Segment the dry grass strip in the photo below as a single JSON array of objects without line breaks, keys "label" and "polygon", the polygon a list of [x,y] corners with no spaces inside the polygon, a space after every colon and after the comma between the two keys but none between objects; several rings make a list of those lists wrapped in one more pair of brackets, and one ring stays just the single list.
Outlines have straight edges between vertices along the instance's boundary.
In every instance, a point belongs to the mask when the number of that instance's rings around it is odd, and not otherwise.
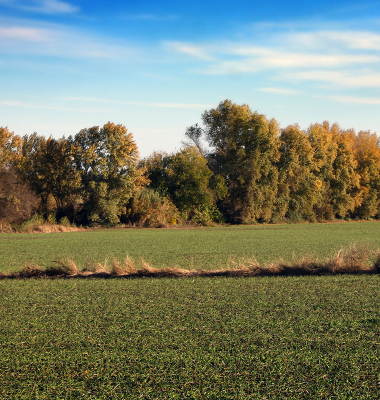
[{"label": "dry grass strip", "polygon": [[114,257],[110,267],[107,258],[103,264],[95,263],[81,270],[77,266],[74,260],[67,258],[55,261],[53,266],[45,268],[32,264],[25,265],[21,271],[8,274],[0,272],[0,279],[50,278],[141,278],[145,277],[154,278],[218,277],[243,277],[266,276],[288,276],[342,274],[380,274],[380,250],[372,251],[366,248],[353,245],[348,249],[340,249],[333,257],[320,261],[309,255],[297,260],[294,255],[292,263],[287,263],[282,260],[261,266],[257,262],[254,258],[234,260],[230,260],[226,267],[217,270],[187,269],[174,267],[160,268],[155,268],[142,259],[140,267],[128,256],[121,262]]}]

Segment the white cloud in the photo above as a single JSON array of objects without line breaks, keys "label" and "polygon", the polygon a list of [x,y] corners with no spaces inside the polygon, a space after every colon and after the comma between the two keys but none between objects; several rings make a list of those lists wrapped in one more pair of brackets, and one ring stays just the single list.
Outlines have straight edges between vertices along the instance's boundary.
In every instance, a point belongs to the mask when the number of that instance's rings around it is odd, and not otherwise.
[{"label": "white cloud", "polygon": [[347,67],[348,65],[357,64],[359,65],[368,64],[380,63],[380,57],[371,55],[365,56],[351,56],[339,55],[335,56],[311,54],[284,53],[279,51],[268,55],[253,57],[248,57],[233,61],[218,61],[203,70],[204,73],[211,74],[227,74],[257,72],[270,69],[279,70],[299,69]]},{"label": "white cloud", "polygon": [[7,54],[14,54],[26,56],[33,55],[75,58],[99,58],[132,61],[138,57],[136,48],[132,48],[132,46],[88,34],[82,31],[63,26],[64,25],[35,22],[28,20],[9,20],[0,18],[0,53]]},{"label": "white cloud", "polygon": [[302,46],[312,48],[320,48],[329,50],[342,48],[346,49],[380,51],[380,36],[378,33],[367,31],[362,31],[344,30],[340,31],[332,30],[324,30],[326,31],[304,32],[288,34],[284,35],[283,40],[289,44]]},{"label": "white cloud", "polygon": [[45,42],[49,40],[51,31],[45,29],[30,27],[14,26],[9,27],[0,27],[0,41],[13,40],[17,40],[31,42]]},{"label": "white cloud", "polygon": [[86,108],[70,107],[49,105],[45,105],[30,103],[14,100],[0,100],[0,105],[4,106],[13,107],[27,108],[31,109],[50,110],[61,111],[65,111],[87,113],[103,112],[105,109]]},{"label": "white cloud", "polygon": [[295,95],[299,93],[299,91],[298,90],[282,88],[270,87],[266,87],[268,88],[260,88],[257,90],[265,93],[276,94],[280,94]]},{"label": "white cloud", "polygon": [[359,97],[351,96],[333,96],[332,99],[337,102],[350,103],[357,104],[376,105],[380,104],[380,98]]},{"label": "white cloud", "polygon": [[135,104],[149,107],[168,108],[173,108],[194,109],[199,109],[197,108],[203,109],[212,107],[214,105],[208,104],[187,103],[137,103]]},{"label": "white cloud", "polygon": [[23,1],[13,0],[0,0],[0,5],[4,5],[11,8],[38,13],[45,14],[62,14],[73,13],[79,11],[79,8],[67,2],[58,0],[27,0]]},{"label": "white cloud", "polygon": [[184,54],[193,57],[197,59],[206,60],[213,60],[213,59],[208,48],[197,45],[194,45],[190,43],[165,41],[163,44],[166,49],[172,52],[177,53]]},{"label": "white cloud", "polygon": [[112,104],[131,105],[144,107],[165,108],[174,108],[191,109],[195,109],[199,108],[203,109],[212,107],[212,104],[184,103],[165,103],[155,102],[151,103],[132,101],[122,101],[105,99],[101,98],[81,97],[66,97],[59,100],[89,102],[112,103]]},{"label": "white cloud", "polygon": [[362,87],[369,88],[380,88],[380,73],[363,70],[340,71],[320,70],[309,70],[307,71],[303,71],[288,73],[284,75],[284,77],[292,80],[311,81],[316,81],[330,83],[342,87],[358,88]]},{"label": "white cloud", "polygon": [[281,28],[287,32],[267,31],[265,35],[257,35],[248,42],[206,42],[202,43],[172,42],[164,42],[165,48],[177,54],[183,54],[205,62],[193,68],[193,72],[212,75],[253,74],[264,73],[272,79],[285,82],[296,81],[324,82],[341,87],[380,87],[380,33],[363,30],[322,30],[308,31],[304,28],[298,31],[294,28],[289,34],[289,29]]}]

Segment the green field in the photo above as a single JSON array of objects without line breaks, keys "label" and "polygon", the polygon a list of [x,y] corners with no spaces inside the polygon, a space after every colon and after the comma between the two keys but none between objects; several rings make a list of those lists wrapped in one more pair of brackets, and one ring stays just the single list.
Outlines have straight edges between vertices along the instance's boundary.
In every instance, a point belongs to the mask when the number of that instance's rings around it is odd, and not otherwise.
[{"label": "green field", "polygon": [[[0,399],[285,399],[376,399],[380,390],[380,275],[331,275],[326,276],[234,278],[142,279],[52,279],[0,280]],[[187,229],[145,229],[101,230],[54,234],[24,234],[0,235],[1,271],[13,271],[30,261],[46,267],[55,259],[68,255],[84,265],[88,259],[102,261],[113,256],[121,258],[128,254],[137,259],[142,257],[156,266],[172,266],[214,268],[230,259],[255,255],[260,262],[268,262],[280,257],[291,260],[293,252],[299,255],[311,253],[321,258],[355,242],[373,248],[379,247],[379,222],[354,223],[251,226]]]},{"label": "green field", "polygon": [[51,265],[53,261],[67,256],[73,258],[82,268],[86,263],[96,261],[103,264],[107,258],[111,263],[113,256],[121,259],[129,255],[137,260],[143,258],[156,267],[170,266],[202,268],[207,269],[223,266],[232,258],[255,256],[259,262],[270,262],[282,257],[286,260],[291,260],[293,253],[299,256],[311,253],[318,257],[330,256],[336,251],[353,243],[364,244],[372,248],[380,247],[380,221],[371,222],[361,222],[318,224],[293,224],[275,225],[233,226],[209,228],[140,229],[96,230],[92,231],[46,234],[0,234],[0,272],[12,272],[18,270],[25,264],[32,262],[43,267]]},{"label": "green field", "polygon": [[285,399],[376,399],[380,390],[380,276],[324,276],[320,277],[262,278],[227,278],[112,280],[0,280],[0,399],[8,399]]}]

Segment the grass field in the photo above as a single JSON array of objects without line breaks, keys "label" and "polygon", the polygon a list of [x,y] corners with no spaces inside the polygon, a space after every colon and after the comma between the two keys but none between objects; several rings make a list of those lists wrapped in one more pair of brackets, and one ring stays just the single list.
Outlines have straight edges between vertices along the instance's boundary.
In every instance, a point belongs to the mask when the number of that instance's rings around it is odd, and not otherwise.
[{"label": "grass field", "polygon": [[[86,280],[58,279],[0,280],[0,399],[286,399],[376,399],[380,390],[380,275],[235,278],[141,279]],[[379,222],[354,223],[252,226],[187,229],[136,229],[92,231],[54,234],[0,235],[1,271],[16,270],[30,261],[46,267],[54,260],[68,255],[84,265],[88,259],[104,262],[105,258],[115,256],[122,259],[127,253],[136,259],[143,257],[155,266],[172,266],[214,268],[230,259],[255,255],[260,262],[270,262],[281,256],[290,260],[293,254],[313,253],[318,257],[324,257],[354,242],[373,248],[379,247]]]},{"label": "grass field", "polygon": [[115,280],[24,280],[0,281],[0,399],[9,399],[285,399],[376,399],[380,390],[380,276],[339,276],[272,278],[226,278]]},{"label": "grass field", "polygon": [[236,226],[209,228],[139,229],[106,230],[45,234],[0,234],[0,272],[12,272],[18,270],[25,264],[32,262],[44,267],[51,265],[53,261],[67,256],[73,258],[82,268],[87,263],[95,261],[103,264],[107,258],[110,262],[114,256],[121,260],[127,254],[136,259],[143,258],[155,267],[172,266],[210,269],[226,265],[228,259],[234,258],[255,256],[260,263],[273,261],[281,257],[290,261],[293,253],[298,256],[312,253],[318,257],[326,257],[343,247],[348,247],[353,243],[364,244],[376,249],[380,244],[380,221],[343,223]]}]

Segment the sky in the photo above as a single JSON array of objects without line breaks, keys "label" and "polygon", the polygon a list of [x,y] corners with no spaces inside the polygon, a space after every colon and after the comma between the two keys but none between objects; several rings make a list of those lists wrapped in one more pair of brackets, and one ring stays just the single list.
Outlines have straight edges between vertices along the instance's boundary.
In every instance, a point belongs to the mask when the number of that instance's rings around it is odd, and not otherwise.
[{"label": "sky", "polygon": [[109,121],[123,125],[133,134],[142,158],[156,151],[177,151],[183,146],[184,132],[188,126],[201,122],[202,112],[217,107],[222,100],[228,99],[238,104],[248,104],[252,110],[276,119],[282,128],[297,122],[303,130],[311,124],[327,120],[331,123],[338,122],[342,129],[369,130],[380,134],[380,1],[322,0],[317,1],[243,0],[236,2],[221,0],[104,1],[88,0],[0,0],[0,124],[21,136],[33,133],[58,138],[75,134],[84,128],[103,125]]}]

